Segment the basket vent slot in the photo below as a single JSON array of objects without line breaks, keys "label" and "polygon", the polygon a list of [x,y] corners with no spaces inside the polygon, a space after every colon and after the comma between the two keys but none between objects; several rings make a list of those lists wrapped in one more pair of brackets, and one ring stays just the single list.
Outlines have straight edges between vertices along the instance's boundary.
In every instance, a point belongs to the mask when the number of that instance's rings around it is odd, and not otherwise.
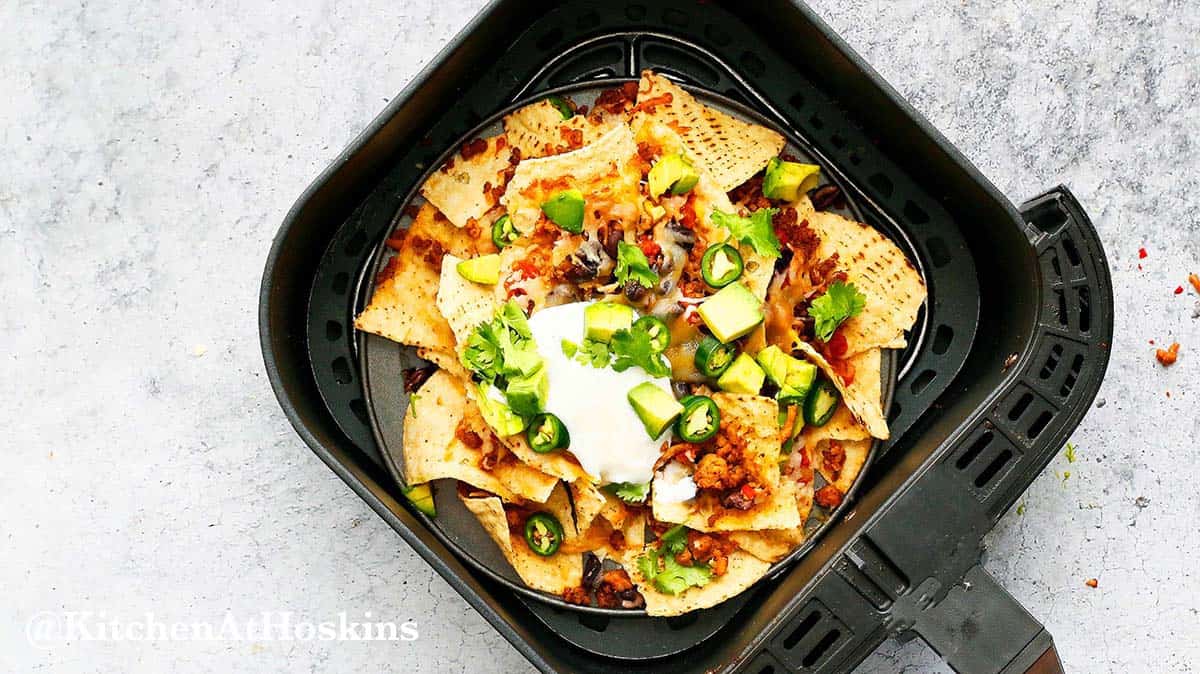
[{"label": "basket vent slot", "polygon": [[1019,398],[1014,406],[1008,411],[1008,419],[1011,421],[1016,421],[1025,413],[1033,399],[1033,393],[1026,392]]},{"label": "basket vent slot", "polygon": [[1067,326],[1068,322],[1067,303],[1065,294],[1063,290],[1053,290],[1057,303],[1057,315],[1060,325]]},{"label": "basket vent slot", "polygon": [[868,539],[864,537],[855,542],[844,554],[835,567],[838,573],[868,601],[877,609],[882,611],[890,607],[894,600],[905,592],[909,586],[909,582],[905,574]]},{"label": "basket vent slot", "polygon": [[336,341],[340,340],[343,334],[343,329],[342,324],[334,320],[328,320],[326,323],[326,338],[330,341]]},{"label": "basket vent slot", "polygon": [[1044,380],[1049,379],[1054,373],[1061,360],[1063,352],[1063,346],[1060,344],[1054,344],[1038,377]]},{"label": "basket vent slot", "polygon": [[815,129],[819,130],[824,127],[824,123],[818,114],[813,114],[810,118],[809,122],[811,126]]},{"label": "basket vent slot", "polygon": [[611,622],[611,618],[606,615],[598,615],[583,613],[578,615],[579,624],[595,632],[605,632]]},{"label": "basket vent slot", "polygon": [[947,325],[939,325],[935,331],[933,342],[931,346],[933,353],[940,355],[946,354],[952,342],[954,333],[952,328]]},{"label": "basket vent slot", "polygon": [[349,283],[349,274],[345,272],[339,272],[334,278],[331,285],[331,288],[335,294],[344,296],[348,289]]},{"label": "basket vent slot", "polygon": [[993,480],[1000,471],[1012,458],[1015,454],[1009,449],[1004,449],[975,477],[974,484],[976,488],[984,488]]},{"label": "basket vent slot", "polygon": [[910,384],[910,389],[914,396],[919,396],[924,389],[936,378],[937,372],[931,369],[926,369],[916,376]]},{"label": "basket vent slot", "polygon": [[1061,280],[1062,276],[1061,266],[1058,255],[1051,251],[1050,256],[1050,263],[1054,273],[1055,280]]},{"label": "basket vent slot", "polygon": [[785,627],[782,632],[785,636],[778,644],[780,648],[773,652],[793,668],[809,668],[817,665],[834,652],[839,641],[846,635],[850,634],[848,628],[819,601],[814,599],[797,613],[798,618],[793,622],[794,627]]},{"label": "basket vent slot", "polygon": [[766,72],[766,65],[759,57],[752,53],[747,51],[742,53],[739,59],[739,64],[744,71],[748,72],[756,77],[760,77]]},{"label": "basket vent slot", "polygon": [[925,241],[929,251],[930,258],[935,267],[941,268],[948,264],[952,259],[948,249],[942,238],[936,237],[930,237]]},{"label": "basket vent slot", "polygon": [[730,34],[726,32],[716,25],[711,24],[707,24],[704,29],[705,36],[719,46],[725,46],[731,43],[733,39]]},{"label": "basket vent slot", "polygon": [[1063,236],[1061,240],[1063,249],[1072,267],[1079,267],[1081,263],[1080,255],[1076,246],[1072,238],[1068,236]]},{"label": "basket vent slot", "polygon": [[962,453],[956,461],[955,465],[959,470],[963,470],[967,468],[991,442],[993,438],[993,431],[988,430],[983,433],[973,442]]},{"label": "basket vent slot", "polygon": [[355,381],[347,359],[343,357],[337,357],[331,364],[332,371],[338,384],[345,385]]},{"label": "basket vent slot", "polygon": [[925,224],[930,221],[930,217],[927,212],[914,202],[910,200],[905,203],[903,211],[904,216],[911,224],[918,225]]},{"label": "basket vent slot", "polygon": [[369,417],[367,408],[364,400],[360,398],[356,398],[350,401],[349,406],[353,414],[364,424],[369,424]]},{"label": "basket vent slot", "polygon": [[890,198],[894,191],[894,185],[891,179],[886,175],[882,173],[875,173],[868,178],[869,184],[875,188],[884,198]]},{"label": "basket vent slot", "polygon": [[1029,217],[1029,223],[1045,234],[1053,234],[1062,228],[1067,222],[1067,213],[1059,207],[1057,201],[1048,200],[1035,206]]},{"label": "basket vent slot", "polygon": [[820,620],[822,614],[817,610],[813,610],[805,616],[801,622],[785,639],[783,643],[784,648],[789,650],[795,647],[798,642],[805,637]]},{"label": "basket vent slot", "polygon": [[1079,328],[1080,332],[1087,333],[1090,331],[1091,315],[1090,290],[1086,287],[1077,288],[1078,308],[1079,312],[1078,316]]},{"label": "basket vent slot", "polygon": [[1060,396],[1064,398],[1068,397],[1072,391],[1077,381],[1083,366],[1084,358],[1082,354],[1076,354],[1072,360],[1070,369],[1059,391]]},{"label": "basket vent slot", "polygon": [[1049,411],[1043,410],[1029,428],[1026,435],[1032,440],[1036,438],[1041,432],[1053,417],[1053,413]]},{"label": "basket vent slot", "polygon": [[805,107],[806,99],[802,92],[797,92],[788,99],[788,103],[797,110],[801,110]]}]

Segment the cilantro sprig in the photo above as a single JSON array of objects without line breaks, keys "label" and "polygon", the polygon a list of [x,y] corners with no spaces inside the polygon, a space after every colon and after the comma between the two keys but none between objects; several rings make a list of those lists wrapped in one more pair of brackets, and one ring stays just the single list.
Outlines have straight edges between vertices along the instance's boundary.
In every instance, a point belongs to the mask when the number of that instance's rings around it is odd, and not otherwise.
[{"label": "cilantro sprig", "polygon": [[675,556],[683,551],[687,544],[687,531],[683,525],[679,525],[664,533],[660,539],[658,549],[651,548],[637,560],[638,568],[643,577],[651,581],[657,590],[665,594],[676,595],[693,586],[704,586],[712,580],[713,575],[708,565],[698,562],[686,567],[675,560]]},{"label": "cilantro sprig", "polygon": [[819,340],[827,342],[831,339],[836,329],[846,320],[861,313],[865,307],[866,297],[852,284],[837,282],[829,286],[826,292],[811,303],[808,310],[809,315],[815,320],[814,333]]},{"label": "cilantro sprig", "polygon": [[735,240],[751,246],[757,254],[769,259],[781,257],[780,243],[772,227],[772,218],[779,209],[763,208],[753,212],[748,218],[714,209],[710,218],[715,225],[728,229]]},{"label": "cilantro sprig", "polygon": [[646,331],[639,329],[623,329],[615,332],[610,340],[609,347],[615,358],[611,367],[618,372],[622,372],[633,366],[638,366],[652,376],[659,377],[665,377],[670,375],[671,371],[670,367],[664,356],[654,350],[652,339]]},{"label": "cilantro sprig", "polygon": [[636,504],[645,502],[649,494],[650,483],[644,483],[622,482],[608,485],[606,488],[611,493],[623,501]]},{"label": "cilantro sprig", "polygon": [[[514,382],[528,382],[536,378],[545,362],[539,353],[526,317],[520,306],[510,300],[499,309],[492,320],[478,325],[470,334],[460,360],[465,367],[472,372],[476,380],[505,391],[509,390]],[[542,406],[544,400],[530,400],[526,397],[522,408],[535,414]]]},{"label": "cilantro sprig", "polygon": [[648,289],[653,288],[659,281],[659,275],[651,269],[647,257],[638,246],[621,241],[618,243],[617,260],[614,275],[616,281],[620,284],[632,281]]}]

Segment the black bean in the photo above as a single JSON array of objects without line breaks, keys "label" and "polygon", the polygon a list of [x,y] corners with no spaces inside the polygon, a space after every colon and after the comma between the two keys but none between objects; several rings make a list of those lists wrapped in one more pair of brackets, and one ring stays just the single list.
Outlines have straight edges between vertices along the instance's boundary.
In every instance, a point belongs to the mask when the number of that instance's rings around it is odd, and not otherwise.
[{"label": "black bean", "polygon": [[584,587],[594,587],[597,583],[600,577],[601,568],[602,564],[598,557],[592,552],[585,552],[582,578],[582,583]]}]

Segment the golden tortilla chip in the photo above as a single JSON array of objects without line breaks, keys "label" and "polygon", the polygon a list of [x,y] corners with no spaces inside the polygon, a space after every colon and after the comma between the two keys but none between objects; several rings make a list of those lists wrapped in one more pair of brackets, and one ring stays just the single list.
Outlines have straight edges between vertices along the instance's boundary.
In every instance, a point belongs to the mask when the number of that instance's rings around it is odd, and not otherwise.
[{"label": "golden tortilla chip", "polygon": [[[804,541],[807,537],[804,524],[790,529],[773,529],[769,530],[730,532],[727,536],[740,547],[761,560],[773,563],[783,558]],[[798,484],[795,491],[797,508],[802,523],[807,521],[813,505],[814,493],[813,484],[810,479],[807,483]],[[798,448],[792,451],[803,451]]]},{"label": "golden tortilla chip", "polygon": [[[541,204],[558,191],[571,188],[580,190],[589,203],[626,204],[632,218],[637,218],[640,199],[638,188],[641,177],[633,134],[626,124],[618,124],[592,143],[577,150],[557,155],[520,161],[501,201],[517,230],[524,234],[529,234],[542,216]],[[596,221],[593,209],[585,208],[584,228],[593,232],[600,223]]]},{"label": "golden tortilla chip", "polygon": [[[470,375],[454,353],[436,349],[418,348],[416,353],[418,357],[430,362],[448,373],[461,382],[465,382],[469,379]],[[451,341],[453,344],[453,338],[451,334]]]},{"label": "golden tortilla chip", "polygon": [[714,577],[708,584],[701,587],[691,587],[677,595],[669,595],[658,592],[651,583],[641,575],[636,560],[640,553],[628,553],[623,558],[623,565],[645,599],[647,614],[653,616],[674,616],[714,606],[746,590],[763,577],[770,568],[770,564],[740,550],[736,550],[729,555],[727,571],[722,575]]},{"label": "golden tortilla chip", "polygon": [[546,99],[519,109],[504,117],[505,132],[510,145],[518,149],[523,160],[561,153],[571,146],[566,136],[578,131],[584,145],[590,144],[609,131],[619,122],[615,119],[603,119],[580,115],[564,120],[559,110]]},{"label": "golden tortilla chip", "polygon": [[440,272],[440,257],[432,265],[427,258],[430,250],[438,248],[455,255],[468,256],[475,254],[476,244],[464,231],[456,228],[430,204],[423,204],[413,220],[401,243],[400,248],[381,274],[369,303],[354,321],[356,328],[400,343],[448,352],[453,352],[454,339],[449,326],[434,306]]},{"label": "golden tortilla chip", "polygon": [[[500,548],[505,557],[522,580],[531,588],[557,595],[562,593],[566,588],[580,586],[582,575],[582,555],[560,552],[546,558],[531,551],[523,538],[510,533],[502,501],[498,497],[475,498],[464,497],[459,495],[465,505],[477,518],[483,527]],[[566,526],[571,525],[569,520],[560,520]]]},{"label": "golden tortilla chip", "polygon": [[517,458],[540,471],[569,482],[582,478],[591,479],[575,459],[566,452],[539,453],[532,451],[523,432],[502,439],[502,441]]},{"label": "golden tortilla chip", "polygon": [[882,408],[881,357],[881,349],[873,349],[854,356],[844,361],[854,372],[853,380],[848,386],[826,359],[809,344],[803,341],[797,341],[796,345],[810,361],[816,364],[841,392],[845,404],[857,419],[863,423],[874,438],[887,439],[889,435],[885,414]]},{"label": "golden tortilla chip", "polygon": [[470,448],[456,436],[457,427],[465,419],[484,439],[490,436],[476,410],[474,423],[469,422],[473,412],[466,399],[462,384],[444,371],[437,371],[427,380],[413,397],[403,428],[403,471],[406,484],[419,484],[438,479],[455,479],[496,494],[507,500],[546,501],[559,480],[522,463],[501,460],[491,472],[480,467],[486,447]]},{"label": "golden tortilla chip", "polygon": [[477,326],[494,318],[497,305],[491,287],[474,283],[465,279],[457,272],[456,266],[462,259],[451,255],[446,255],[442,261],[440,278],[436,298],[436,306],[450,327],[457,345],[456,352],[465,346],[468,337]]},{"label": "golden tortilla chip", "polygon": [[605,509],[608,505],[608,496],[593,483],[588,480],[577,480],[570,483],[569,487],[574,505],[574,511],[577,525],[582,529],[589,528],[593,522]]},{"label": "golden tortilla chip", "polygon": [[849,356],[882,346],[890,348],[904,340],[904,332],[911,328],[926,297],[926,289],[919,273],[896,245],[871,226],[852,221],[830,212],[813,212],[808,218],[810,227],[819,235],[821,242],[817,250],[817,259],[825,259],[836,253],[839,257],[838,268],[846,273],[848,282],[853,284],[866,298],[865,307],[861,313],[845,321],[839,329],[847,342]]},{"label": "golden tortilla chip", "polygon": [[511,149],[505,136],[499,135],[486,139],[487,148],[465,160],[460,153],[451,158],[443,167],[433,173],[421,187],[421,194],[441,211],[457,227],[465,227],[473,221],[479,221],[496,203],[495,198],[489,189],[504,185],[504,173],[510,167]]},{"label": "golden tortilla chip", "polygon": [[[869,438],[860,440],[839,440],[827,438],[822,438],[815,441],[806,442],[804,450],[809,453],[811,464],[824,478],[828,483],[832,484],[843,494],[847,493],[862,469],[869,454],[873,440]],[[834,471],[825,460],[825,450],[834,442],[840,443],[844,454],[844,463],[840,470]]]},{"label": "golden tortilla chip", "polygon": [[863,440],[871,437],[870,432],[853,414],[843,400],[838,406],[833,415],[825,425],[818,427],[806,426],[803,430],[804,441],[808,444],[813,444],[819,441],[831,439],[838,440]]},{"label": "golden tortilla chip", "polygon": [[[727,192],[740,185],[759,171],[784,148],[785,140],[780,134],[763,126],[743,121],[700,103],[686,91],[662,76],[646,71],[642,75],[638,93],[638,105],[654,106],[644,114],[673,128],[680,134],[688,150],[689,155],[703,165],[715,180],[718,187]],[[669,102],[656,102],[669,95]]]},{"label": "golden tortilla chip", "polygon": [[795,484],[789,480],[781,481],[779,464],[780,444],[778,432],[778,407],[775,400],[767,397],[720,392],[712,396],[721,412],[722,430],[737,423],[737,431],[745,440],[745,456],[743,463],[770,492],[766,500],[745,511],[726,509],[710,494],[701,494],[690,501],[679,503],[652,502],[653,517],[661,522],[680,523],[700,531],[737,531],[793,528],[802,524],[796,505]]}]

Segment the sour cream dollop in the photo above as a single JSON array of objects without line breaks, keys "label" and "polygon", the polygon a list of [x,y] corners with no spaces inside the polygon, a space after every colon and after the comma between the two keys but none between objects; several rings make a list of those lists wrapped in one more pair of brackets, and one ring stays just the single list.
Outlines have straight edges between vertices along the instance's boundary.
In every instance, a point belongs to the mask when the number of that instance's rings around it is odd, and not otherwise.
[{"label": "sour cream dollop", "polygon": [[694,499],[698,490],[690,472],[679,461],[672,461],[656,474],[653,483],[653,495],[656,503],[680,503]]},{"label": "sour cream dollop", "polygon": [[652,377],[638,366],[618,373],[609,367],[596,368],[567,357],[562,350],[563,339],[579,345],[583,341],[585,326],[584,310],[592,302],[577,302],[543,309],[529,319],[530,328],[547,370],[550,386],[544,409],[560,418],[570,434],[569,451],[576,457],[584,470],[602,484],[619,482],[648,483],[654,475],[653,467],[660,455],[660,450],[670,433],[669,428],[658,438],[649,437],[627,398],[629,390],[648,380],[670,392],[670,379]]}]

